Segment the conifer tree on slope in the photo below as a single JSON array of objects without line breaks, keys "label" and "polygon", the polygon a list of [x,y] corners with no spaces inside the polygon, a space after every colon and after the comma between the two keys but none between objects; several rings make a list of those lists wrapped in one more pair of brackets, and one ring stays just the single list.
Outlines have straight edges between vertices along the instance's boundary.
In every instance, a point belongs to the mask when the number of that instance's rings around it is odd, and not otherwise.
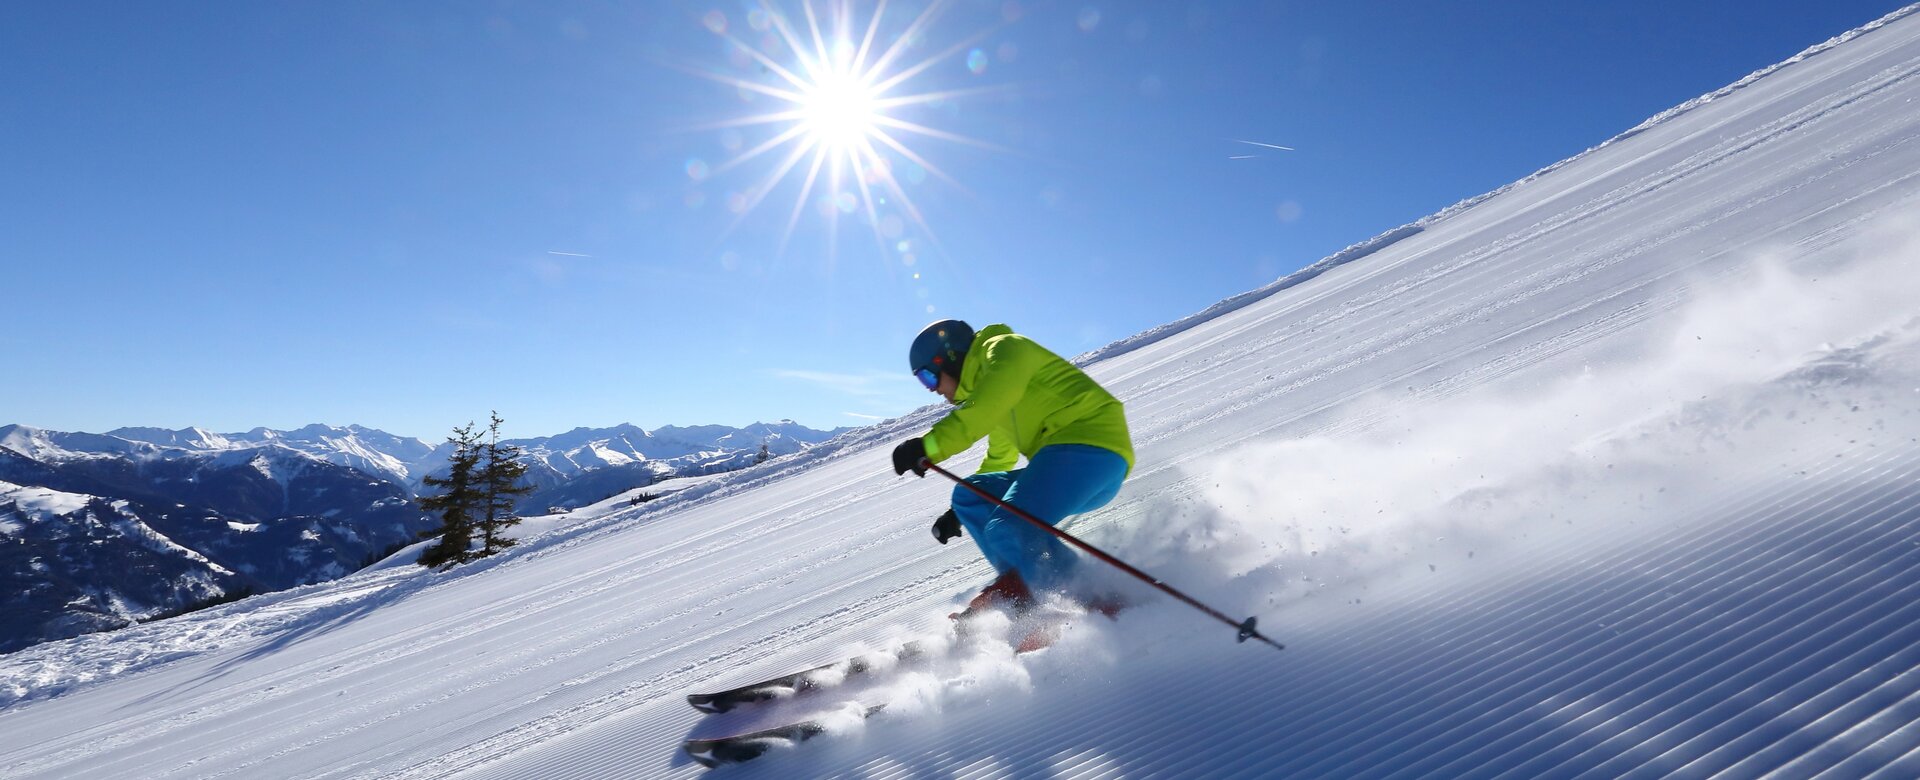
[{"label": "conifer tree on slope", "polygon": [[425,538],[438,537],[439,541],[425,550],[418,561],[420,565],[431,567],[449,566],[470,561],[475,557],[471,549],[477,514],[486,498],[478,483],[476,469],[485,453],[478,431],[472,423],[454,429],[447,441],[455,447],[450,456],[450,468],[446,477],[426,476],[422,481],[429,487],[442,490],[438,495],[420,497],[419,503],[423,511],[441,516],[442,526],[424,533]]},{"label": "conifer tree on slope", "polygon": [[515,540],[501,535],[504,530],[519,524],[521,519],[513,513],[516,497],[532,492],[533,486],[520,483],[528,468],[520,459],[522,450],[514,445],[501,443],[499,429],[503,421],[496,412],[491,413],[487,443],[480,448],[484,451],[483,465],[477,482],[483,495],[482,504],[485,515],[479,523],[483,541],[480,557],[489,556],[515,544]]}]

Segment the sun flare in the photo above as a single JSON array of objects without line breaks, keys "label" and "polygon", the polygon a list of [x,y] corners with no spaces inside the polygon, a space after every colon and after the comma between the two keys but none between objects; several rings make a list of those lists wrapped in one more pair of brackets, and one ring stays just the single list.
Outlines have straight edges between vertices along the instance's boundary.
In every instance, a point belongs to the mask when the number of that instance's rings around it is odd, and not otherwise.
[{"label": "sun flare", "polygon": [[957,186],[958,182],[908,145],[908,135],[1001,150],[989,144],[902,118],[897,111],[1000,89],[993,86],[905,93],[902,86],[938,63],[953,61],[991,31],[982,31],[906,66],[902,59],[925,41],[935,15],[947,3],[935,2],[902,29],[890,31],[891,44],[880,43],[886,4],[880,3],[862,29],[854,23],[850,2],[826,4],[822,13],[810,1],[799,4],[805,21],[797,25],[766,3],[747,14],[744,27],[717,10],[704,17],[705,27],[728,42],[737,69],[757,78],[690,68],[695,74],[735,87],[741,94],[777,98],[782,104],[773,111],[722,121],[706,128],[774,127],[771,137],[742,149],[710,172],[717,176],[766,156],[773,161],[767,175],[727,200],[736,214],[735,227],[793,173],[800,175],[800,193],[788,215],[781,239],[782,251],[810,201],[828,221],[829,236],[837,235],[837,221],[844,216],[860,219],[872,228],[876,242],[883,248],[900,237],[900,225],[912,224],[933,244],[939,241],[894,171],[911,169],[916,183],[925,173]]}]

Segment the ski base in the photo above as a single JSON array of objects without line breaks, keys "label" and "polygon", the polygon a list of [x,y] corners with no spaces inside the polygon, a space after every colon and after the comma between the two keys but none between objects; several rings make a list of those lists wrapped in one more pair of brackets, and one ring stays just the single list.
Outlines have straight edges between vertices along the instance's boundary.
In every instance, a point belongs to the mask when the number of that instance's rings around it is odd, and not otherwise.
[{"label": "ski base", "polygon": [[[689,739],[683,743],[683,750],[695,761],[709,768],[750,761],[779,746],[797,744],[825,732],[828,727],[823,719],[811,719],[748,733],[708,739]],[[864,707],[859,714],[863,718],[870,717],[885,708],[884,703]]]},{"label": "ski base", "polygon": [[688,694],[687,702],[702,713],[714,714],[727,712],[742,706],[798,694],[829,686],[823,679],[834,679],[834,684],[865,675],[882,667],[885,659],[892,659],[895,664],[913,661],[930,654],[929,643],[917,640],[908,642],[891,650],[865,654],[716,693]]}]

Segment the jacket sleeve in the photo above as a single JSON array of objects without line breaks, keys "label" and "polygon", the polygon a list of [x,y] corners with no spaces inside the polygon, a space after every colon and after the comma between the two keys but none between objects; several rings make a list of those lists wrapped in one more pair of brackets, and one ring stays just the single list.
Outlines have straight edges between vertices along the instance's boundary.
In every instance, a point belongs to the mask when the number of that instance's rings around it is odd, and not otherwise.
[{"label": "jacket sleeve", "polygon": [[[969,360],[980,360],[973,388],[967,399],[933,426],[927,437],[929,457],[937,462],[967,449],[1011,417],[1012,411],[1025,393],[1044,356],[1039,350],[1029,348],[1027,341],[1020,337],[1006,336],[990,340],[982,345],[983,355],[969,355]],[[989,463],[995,461],[990,450]]]}]

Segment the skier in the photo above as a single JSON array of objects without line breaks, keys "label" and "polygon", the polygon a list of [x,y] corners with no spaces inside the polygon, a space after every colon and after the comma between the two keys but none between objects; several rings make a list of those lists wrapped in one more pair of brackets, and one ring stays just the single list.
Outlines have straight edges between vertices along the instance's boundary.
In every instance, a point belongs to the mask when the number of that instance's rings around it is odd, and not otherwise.
[{"label": "skier", "polygon": [[[910,369],[923,386],[956,406],[925,435],[899,444],[891,455],[896,474],[925,475],[927,462],[938,463],[964,451],[984,437],[989,444],[978,472],[965,480],[1051,525],[1111,502],[1133,465],[1134,456],[1122,403],[1075,366],[1003,324],[990,325],[977,333],[963,321],[948,319],[929,324],[916,338],[909,351]],[[1004,606],[1017,613],[1032,605],[1033,590],[1057,591],[1070,581],[1077,566],[1076,554],[1053,536],[994,505],[962,486],[956,486],[948,510],[933,523],[932,534],[941,545],[966,531],[999,574],[956,618]],[[1014,468],[1022,454],[1028,459],[1025,468]]]}]

